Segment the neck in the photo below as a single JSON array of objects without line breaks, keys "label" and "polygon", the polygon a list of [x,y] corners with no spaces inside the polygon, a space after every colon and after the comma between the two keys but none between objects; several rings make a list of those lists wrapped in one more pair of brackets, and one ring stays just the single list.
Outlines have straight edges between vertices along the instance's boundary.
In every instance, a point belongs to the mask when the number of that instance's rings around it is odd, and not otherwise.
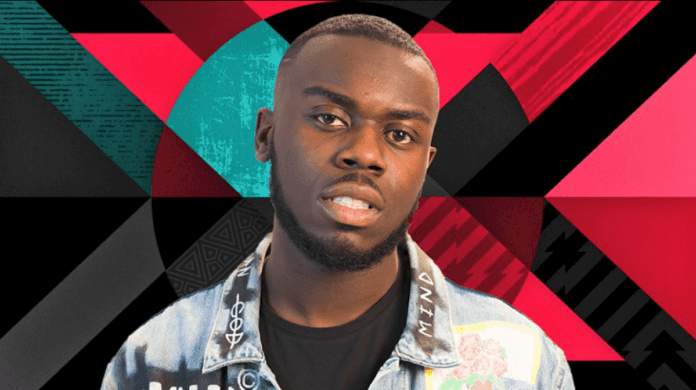
[{"label": "neck", "polygon": [[274,225],[271,253],[264,267],[264,286],[267,290],[268,304],[277,315],[290,322],[307,327],[330,327],[337,326],[350,322],[364,313],[382,297],[396,280],[399,264],[398,254],[396,249],[374,266],[366,270],[354,271],[341,271],[329,270],[305,256],[289,239],[283,230]]}]

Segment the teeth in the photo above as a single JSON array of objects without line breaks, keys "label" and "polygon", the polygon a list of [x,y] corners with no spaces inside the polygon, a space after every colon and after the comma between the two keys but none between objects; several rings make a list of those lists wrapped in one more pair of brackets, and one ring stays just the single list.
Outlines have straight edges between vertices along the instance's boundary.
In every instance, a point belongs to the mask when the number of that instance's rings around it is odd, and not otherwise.
[{"label": "teeth", "polygon": [[343,196],[341,197],[332,198],[332,201],[340,205],[354,209],[369,209],[370,207],[369,203],[365,202],[361,200],[355,199],[348,197]]}]

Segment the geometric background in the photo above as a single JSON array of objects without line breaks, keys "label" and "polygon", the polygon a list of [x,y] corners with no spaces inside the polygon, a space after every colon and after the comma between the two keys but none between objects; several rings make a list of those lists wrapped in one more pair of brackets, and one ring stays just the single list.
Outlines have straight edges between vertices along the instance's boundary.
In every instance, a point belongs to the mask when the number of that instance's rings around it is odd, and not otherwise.
[{"label": "geometric background", "polygon": [[[282,47],[307,28],[333,15],[359,12],[387,17],[410,33],[432,61],[440,82],[440,113],[432,143],[440,150],[430,169],[421,200],[409,232],[450,280],[502,298],[532,319],[566,352],[577,388],[688,388],[696,386],[696,184],[696,114],[696,35],[689,13],[672,2],[543,2],[501,6],[444,1],[420,2],[102,2],[98,5],[0,1],[0,202],[3,212],[3,296],[13,298],[5,307],[0,330],[0,382],[7,389],[98,388],[107,363],[130,333],[173,300],[224,279],[270,229],[272,210],[267,198],[246,196],[244,184],[225,176],[195,142],[183,142],[182,131],[169,118],[185,89],[191,87],[198,71],[213,65],[224,47],[238,47],[234,53],[272,69],[272,56],[258,54],[264,47],[244,44],[268,37]],[[239,135],[254,130],[241,108],[233,113]],[[267,99],[232,87],[230,98]],[[232,153],[247,153],[251,147],[235,140]]]}]

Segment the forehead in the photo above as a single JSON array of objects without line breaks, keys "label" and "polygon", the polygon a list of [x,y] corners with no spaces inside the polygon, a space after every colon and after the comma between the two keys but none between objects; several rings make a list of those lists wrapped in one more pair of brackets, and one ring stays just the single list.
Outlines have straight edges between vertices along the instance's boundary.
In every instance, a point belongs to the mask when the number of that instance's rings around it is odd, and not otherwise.
[{"label": "forehead", "polygon": [[339,92],[373,107],[387,104],[391,106],[417,106],[431,113],[438,111],[438,97],[437,82],[430,68],[424,59],[405,50],[385,43],[362,37],[330,35],[324,35],[308,41],[297,56],[287,73],[290,91],[294,96],[310,86],[320,86],[332,88]]}]

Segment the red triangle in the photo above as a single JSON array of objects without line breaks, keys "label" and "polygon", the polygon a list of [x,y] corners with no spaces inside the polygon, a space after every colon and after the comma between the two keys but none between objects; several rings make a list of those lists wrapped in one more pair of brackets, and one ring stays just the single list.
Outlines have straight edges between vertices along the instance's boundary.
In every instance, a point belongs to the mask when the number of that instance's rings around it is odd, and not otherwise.
[{"label": "red triangle", "polygon": [[165,122],[179,95],[190,79],[203,63],[194,53],[173,34],[145,34],[73,33],[73,37],[161,120]]},{"label": "red triangle", "polygon": [[142,1],[141,3],[161,21],[204,61],[230,39],[262,19],[245,2],[235,1]]},{"label": "red triangle", "polygon": [[152,197],[239,197],[241,196],[166,125],[160,139],[155,158],[152,181]]},{"label": "red triangle", "polygon": [[490,63],[516,38],[518,34],[488,33],[476,33],[456,34],[419,32],[414,38],[430,60],[436,72],[440,87],[440,109],[451,99]]},{"label": "red triangle", "polygon": [[554,294],[533,274],[529,273],[521,290],[512,305],[519,310],[542,328],[547,335],[564,351],[567,360],[574,361],[588,360],[593,361],[623,361],[624,359],[613,349],[580,318]]},{"label": "red triangle", "polygon": [[696,336],[696,270],[696,198],[567,198],[548,198],[549,202],[556,208],[630,278],[637,284],[690,334]]},{"label": "red triangle", "polygon": [[257,14],[263,19],[265,19],[271,16],[281,13],[290,9],[296,8],[312,4],[321,3],[327,1],[245,1],[246,4]]},{"label": "red triangle", "polygon": [[548,197],[672,197],[680,196],[696,197],[696,115],[692,112],[696,106],[696,56],[690,60],[623,123],[549,193]]}]

